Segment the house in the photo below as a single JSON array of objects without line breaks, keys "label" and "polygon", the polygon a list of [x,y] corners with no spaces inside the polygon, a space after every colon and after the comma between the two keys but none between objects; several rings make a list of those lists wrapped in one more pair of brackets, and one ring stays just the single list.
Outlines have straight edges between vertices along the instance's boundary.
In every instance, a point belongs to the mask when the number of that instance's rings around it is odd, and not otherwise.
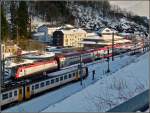
[{"label": "house", "polygon": [[52,27],[48,25],[43,25],[37,28],[37,32],[33,33],[32,35],[34,39],[39,41],[40,42],[47,43],[48,44],[52,44],[52,40],[53,32],[57,30],[58,29],[60,28],[56,27]]},{"label": "house", "polygon": [[79,47],[83,47],[83,44],[79,43],[85,38],[86,38],[86,33],[87,35],[86,31],[83,31],[85,30],[78,28],[80,29],[72,28],[65,28],[58,30],[53,33],[53,42],[54,46],[66,46]]},{"label": "house", "polygon": [[105,46],[112,45],[112,39],[114,35],[114,44],[118,44],[131,43],[131,41],[124,38],[125,37],[118,36],[118,35],[117,31],[107,28],[103,28],[101,29],[96,33],[95,32],[91,33],[87,33],[87,39],[86,37],[83,41],[79,42],[85,46],[83,47],[94,47],[92,48],[97,47],[101,47]]},{"label": "house", "polygon": [[1,53],[2,53],[1,57],[3,60],[3,58],[11,56],[15,54],[19,54],[20,51],[21,53],[21,48],[19,47],[15,44],[10,44],[4,45],[6,44],[1,44]]}]

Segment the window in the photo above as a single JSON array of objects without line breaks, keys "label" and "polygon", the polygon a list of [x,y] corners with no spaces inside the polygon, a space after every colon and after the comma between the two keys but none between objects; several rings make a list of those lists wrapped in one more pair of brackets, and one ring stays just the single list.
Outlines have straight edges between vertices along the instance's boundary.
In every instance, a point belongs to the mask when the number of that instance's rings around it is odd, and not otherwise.
[{"label": "window", "polygon": [[34,90],[34,85],[32,85],[32,90]]},{"label": "window", "polygon": [[54,83],[54,79],[52,79],[51,82],[52,85]]},{"label": "window", "polygon": [[44,83],[43,81],[40,85],[40,87],[44,87]]},{"label": "window", "polygon": [[8,93],[2,95],[2,100],[9,98],[8,97]]},{"label": "window", "polygon": [[59,82],[59,78],[56,78],[56,82]]},{"label": "window", "polygon": [[22,94],[22,89],[19,89],[19,94]]},{"label": "window", "polygon": [[71,74],[69,74],[69,78],[71,78]]},{"label": "window", "polygon": [[38,89],[39,88],[39,84],[36,84],[35,87],[35,89]]},{"label": "window", "polygon": [[79,74],[81,74],[81,71],[79,71]]},{"label": "window", "polygon": [[17,91],[14,91],[14,96],[17,96]]},{"label": "window", "polygon": [[31,91],[30,90],[29,85],[27,88],[27,92]]},{"label": "window", "polygon": [[12,97],[12,92],[10,92],[9,95],[9,97]]},{"label": "window", "polygon": [[61,76],[60,79],[61,82],[63,80],[63,76]]},{"label": "window", "polygon": [[65,74],[64,79],[67,79],[67,75],[66,76]]},{"label": "window", "polygon": [[46,85],[49,85],[50,83],[50,81],[46,81]]},{"label": "window", "polygon": [[73,78],[75,75],[75,71],[73,74]]},{"label": "window", "polygon": [[78,74],[78,72],[76,72],[76,77]]}]

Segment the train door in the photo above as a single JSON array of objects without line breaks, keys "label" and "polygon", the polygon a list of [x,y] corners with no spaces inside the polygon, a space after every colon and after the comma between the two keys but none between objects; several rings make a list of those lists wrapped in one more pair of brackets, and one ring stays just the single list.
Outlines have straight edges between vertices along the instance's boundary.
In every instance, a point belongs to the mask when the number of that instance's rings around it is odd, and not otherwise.
[{"label": "train door", "polygon": [[79,80],[80,76],[80,70],[77,70],[76,73],[76,80]]},{"label": "train door", "polygon": [[22,101],[23,99],[23,88],[21,86],[18,90],[18,101]]},{"label": "train door", "polygon": [[30,86],[26,86],[25,89],[25,99],[29,99],[31,95]]}]

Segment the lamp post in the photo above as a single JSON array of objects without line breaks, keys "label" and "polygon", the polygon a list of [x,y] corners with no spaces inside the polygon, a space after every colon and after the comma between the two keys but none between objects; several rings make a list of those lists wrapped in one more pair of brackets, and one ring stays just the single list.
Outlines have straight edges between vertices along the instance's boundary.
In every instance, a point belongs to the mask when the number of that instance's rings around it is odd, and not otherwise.
[{"label": "lamp post", "polygon": [[109,46],[107,49],[108,57],[107,58],[108,66],[107,73],[111,72],[110,71],[109,62]]},{"label": "lamp post", "polygon": [[80,54],[80,62],[79,66],[80,74],[79,72],[80,76],[80,83],[82,86],[82,56],[81,55],[83,54]]},{"label": "lamp post", "polygon": [[114,61],[114,30],[112,33],[112,61]]}]

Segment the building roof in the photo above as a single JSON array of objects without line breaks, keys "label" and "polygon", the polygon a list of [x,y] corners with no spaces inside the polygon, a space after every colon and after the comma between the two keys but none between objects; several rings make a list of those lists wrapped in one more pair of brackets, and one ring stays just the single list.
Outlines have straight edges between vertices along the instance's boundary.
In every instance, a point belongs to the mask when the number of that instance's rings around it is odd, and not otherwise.
[{"label": "building roof", "polygon": [[86,31],[83,31],[85,30],[78,28],[80,29],[71,29],[67,30],[63,29],[59,31],[61,31],[65,34],[73,34],[78,32],[79,33],[86,33]]},{"label": "building roof", "polygon": [[32,34],[34,36],[44,36],[46,34],[43,32],[37,32]]},{"label": "building roof", "polygon": [[113,32],[116,33],[118,32],[116,30],[105,27],[98,30],[100,31],[97,31],[101,34],[103,34],[107,33],[108,35],[108,33],[112,34]]}]

